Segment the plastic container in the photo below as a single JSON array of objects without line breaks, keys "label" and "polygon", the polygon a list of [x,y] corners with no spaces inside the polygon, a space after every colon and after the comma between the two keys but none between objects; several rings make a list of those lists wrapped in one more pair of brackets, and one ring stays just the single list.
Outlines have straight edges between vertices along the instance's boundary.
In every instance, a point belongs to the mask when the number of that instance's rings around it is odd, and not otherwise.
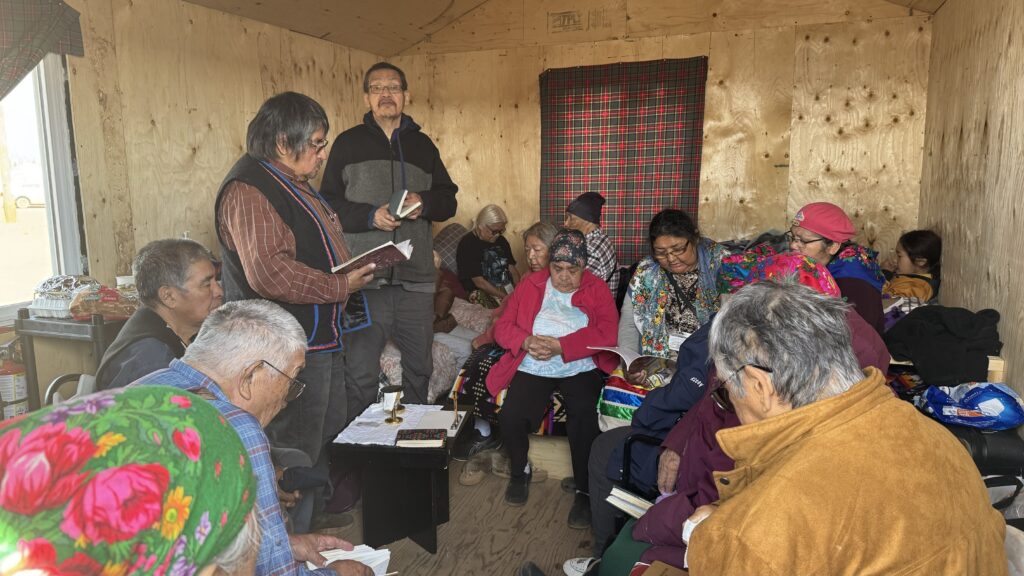
[{"label": "plastic container", "polygon": [[28,401],[27,378],[24,366],[10,361],[5,361],[0,367],[0,404],[4,420],[28,412]]}]

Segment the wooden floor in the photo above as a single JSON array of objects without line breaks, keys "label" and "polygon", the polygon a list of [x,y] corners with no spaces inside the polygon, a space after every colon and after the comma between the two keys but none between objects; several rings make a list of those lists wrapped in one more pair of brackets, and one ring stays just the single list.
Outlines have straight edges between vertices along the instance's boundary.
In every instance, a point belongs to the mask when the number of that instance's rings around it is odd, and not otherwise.
[{"label": "wooden floor", "polygon": [[[590,531],[569,529],[566,521],[573,497],[561,490],[559,480],[551,478],[544,482],[532,484],[528,503],[523,507],[515,508],[504,505],[503,496],[507,480],[488,473],[480,484],[470,487],[461,485],[456,481],[464,463],[453,461],[450,470],[451,520],[438,529],[439,551],[433,556],[407,538],[386,546],[392,553],[389,571],[397,571],[400,576],[440,575],[476,576],[513,576],[524,561],[532,560],[549,576],[562,576],[561,564],[568,558],[590,555]],[[357,544],[362,542],[361,515],[357,509],[354,524],[328,532]]]}]

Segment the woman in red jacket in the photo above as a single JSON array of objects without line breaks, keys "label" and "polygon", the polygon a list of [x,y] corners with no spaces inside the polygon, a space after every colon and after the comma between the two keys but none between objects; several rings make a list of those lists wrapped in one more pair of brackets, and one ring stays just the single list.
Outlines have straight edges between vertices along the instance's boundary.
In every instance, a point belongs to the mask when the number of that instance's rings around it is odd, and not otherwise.
[{"label": "woman in red jacket", "polygon": [[[528,498],[531,471],[528,464],[529,433],[539,425],[555,388],[561,391],[566,408],[568,433],[576,487],[588,487],[587,468],[591,444],[599,433],[596,406],[603,380],[600,371],[609,372],[618,364],[614,354],[592,350],[590,346],[615,346],[617,337],[617,312],[611,293],[604,282],[586,270],[587,254],[585,238],[579,231],[561,230],[549,246],[550,260],[548,268],[526,276],[510,296],[505,310],[495,326],[495,341],[508,351],[487,375],[487,386],[493,396],[508,387],[499,420],[510,459],[511,475],[505,495],[505,502],[513,506],[523,506]],[[570,525],[585,524],[589,511],[589,496],[577,492],[569,518]]]}]

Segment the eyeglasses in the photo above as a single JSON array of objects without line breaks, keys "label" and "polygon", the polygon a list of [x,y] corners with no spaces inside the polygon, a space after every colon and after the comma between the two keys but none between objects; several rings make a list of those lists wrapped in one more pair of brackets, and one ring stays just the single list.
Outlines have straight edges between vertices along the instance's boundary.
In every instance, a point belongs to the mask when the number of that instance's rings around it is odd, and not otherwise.
[{"label": "eyeglasses", "polygon": [[328,139],[325,138],[318,141],[311,140],[307,143],[313,148],[315,153],[318,153],[325,149],[329,143]]},{"label": "eyeglasses", "polygon": [[690,250],[691,243],[687,242],[682,248],[674,248],[666,250],[653,250],[653,257],[658,260],[667,260],[671,258],[680,259]]},{"label": "eyeglasses", "polygon": [[738,377],[739,373],[747,367],[754,367],[770,374],[772,373],[772,369],[767,367],[752,363],[746,363],[741,365],[729,376],[722,381],[722,385],[711,393],[713,399],[721,409],[730,412],[734,412],[734,406],[730,400],[726,384],[735,378],[735,385],[740,388],[742,384]]},{"label": "eyeglasses", "polygon": [[[761,370],[770,374],[773,372],[771,368],[765,367],[757,364],[751,363],[746,363],[741,365],[728,377],[721,382],[725,383],[737,377],[742,370],[747,367],[753,367]],[[737,378],[735,382],[736,386],[741,386],[741,383]]]},{"label": "eyeglasses", "polygon": [[283,376],[288,380],[289,384],[288,392],[285,398],[285,402],[291,402],[297,399],[303,392],[307,384],[296,378],[293,378],[266,360],[261,360],[261,362]]},{"label": "eyeglasses", "polygon": [[369,93],[376,95],[386,94],[398,94],[404,91],[401,85],[369,85]]},{"label": "eyeglasses", "polygon": [[792,244],[794,243],[800,245],[807,245],[811,244],[815,242],[825,242],[829,241],[825,238],[805,239],[795,235],[791,232],[787,232],[784,236],[786,242]]},{"label": "eyeglasses", "polygon": [[488,229],[493,235],[498,236],[502,235],[506,230],[506,226],[502,226],[496,230],[494,228],[488,227]]},{"label": "eyeglasses", "polygon": [[718,408],[726,412],[735,413],[735,409],[729,397],[728,390],[724,385],[722,385],[711,392],[712,399]]}]

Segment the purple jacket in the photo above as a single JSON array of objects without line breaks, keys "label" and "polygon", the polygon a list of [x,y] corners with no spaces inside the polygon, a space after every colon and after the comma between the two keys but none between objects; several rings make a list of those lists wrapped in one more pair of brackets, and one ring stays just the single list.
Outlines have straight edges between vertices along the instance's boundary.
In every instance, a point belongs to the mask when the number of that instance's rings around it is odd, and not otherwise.
[{"label": "purple jacket", "polygon": [[715,437],[717,430],[740,425],[736,415],[719,408],[708,392],[686,413],[665,439],[662,446],[681,455],[675,494],[664,498],[649,509],[634,526],[632,535],[635,540],[653,543],[640,559],[647,563],[659,560],[674,566],[682,567],[685,548],[681,540],[682,524],[698,506],[712,503],[718,500],[718,494],[711,471],[732,470],[735,462],[722,452]]}]

